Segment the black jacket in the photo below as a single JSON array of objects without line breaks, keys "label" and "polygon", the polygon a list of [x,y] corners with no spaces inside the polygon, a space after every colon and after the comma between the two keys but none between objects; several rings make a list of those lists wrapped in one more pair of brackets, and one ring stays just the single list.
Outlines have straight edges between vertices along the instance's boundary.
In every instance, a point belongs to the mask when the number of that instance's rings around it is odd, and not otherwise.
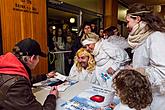
[{"label": "black jacket", "polygon": [[[32,92],[31,86],[31,82],[29,76],[29,74],[22,63],[13,55],[13,54],[9,53],[4,56],[1,56],[0,59],[0,99],[0,110],[55,110],[56,104],[56,99],[55,95],[48,95],[43,105],[40,104],[35,98],[35,97]],[[13,64],[15,65],[12,65]]]}]

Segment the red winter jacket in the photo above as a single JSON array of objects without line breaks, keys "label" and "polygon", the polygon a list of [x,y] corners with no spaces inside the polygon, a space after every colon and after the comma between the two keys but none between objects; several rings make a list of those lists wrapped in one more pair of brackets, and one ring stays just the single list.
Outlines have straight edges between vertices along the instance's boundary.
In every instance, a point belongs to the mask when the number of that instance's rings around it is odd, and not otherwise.
[{"label": "red winter jacket", "polygon": [[31,84],[30,80],[29,75],[23,64],[11,53],[7,53],[7,54],[0,56],[0,96],[0,110],[55,110],[56,103],[56,99],[55,95],[48,95],[43,105],[40,104],[35,98],[35,97],[32,92],[31,88]]}]

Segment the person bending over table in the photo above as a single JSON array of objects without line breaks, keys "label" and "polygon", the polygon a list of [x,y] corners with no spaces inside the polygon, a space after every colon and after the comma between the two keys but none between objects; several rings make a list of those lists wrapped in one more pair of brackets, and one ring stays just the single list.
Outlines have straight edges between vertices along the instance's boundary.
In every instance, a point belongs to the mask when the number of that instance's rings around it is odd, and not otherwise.
[{"label": "person bending over table", "polygon": [[12,52],[9,52],[4,55],[0,56],[0,80],[1,78],[0,85],[0,110],[49,110],[55,110],[56,104],[56,99],[58,95],[58,91],[57,91],[56,87],[52,87],[52,88],[43,105],[40,104],[35,98],[35,97],[32,92],[31,85],[32,87],[31,79],[32,77],[31,70],[34,69],[39,62],[39,56],[46,57],[46,54],[43,53],[38,42],[30,38],[25,38],[27,39],[22,40],[15,45]]},{"label": "person bending over table", "polygon": [[124,50],[113,44],[104,40],[100,39],[98,35],[94,33],[87,33],[86,35],[85,33],[81,39],[81,42],[86,49],[93,55],[96,62],[96,76],[99,83],[102,87],[109,87],[107,88],[111,89],[112,79],[112,75],[118,70],[122,68],[126,65],[129,60],[128,54]]}]

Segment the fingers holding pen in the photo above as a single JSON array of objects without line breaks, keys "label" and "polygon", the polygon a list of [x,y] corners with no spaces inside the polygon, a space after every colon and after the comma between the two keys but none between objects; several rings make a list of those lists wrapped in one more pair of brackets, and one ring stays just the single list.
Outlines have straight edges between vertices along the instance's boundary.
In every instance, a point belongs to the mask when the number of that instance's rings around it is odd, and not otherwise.
[{"label": "fingers holding pen", "polygon": [[51,94],[56,96],[57,99],[59,92],[58,94],[57,86],[52,86],[50,91],[50,95]]}]

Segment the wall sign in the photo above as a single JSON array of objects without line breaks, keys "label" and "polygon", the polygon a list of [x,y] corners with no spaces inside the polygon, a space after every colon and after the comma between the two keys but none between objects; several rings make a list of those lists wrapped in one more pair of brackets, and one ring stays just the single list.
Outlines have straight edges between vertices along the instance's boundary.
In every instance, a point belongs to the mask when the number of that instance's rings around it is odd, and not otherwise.
[{"label": "wall sign", "polygon": [[32,0],[20,0],[19,4],[17,1],[14,5],[13,10],[16,11],[25,12],[35,14],[39,14],[39,13],[36,7],[32,5]]}]

